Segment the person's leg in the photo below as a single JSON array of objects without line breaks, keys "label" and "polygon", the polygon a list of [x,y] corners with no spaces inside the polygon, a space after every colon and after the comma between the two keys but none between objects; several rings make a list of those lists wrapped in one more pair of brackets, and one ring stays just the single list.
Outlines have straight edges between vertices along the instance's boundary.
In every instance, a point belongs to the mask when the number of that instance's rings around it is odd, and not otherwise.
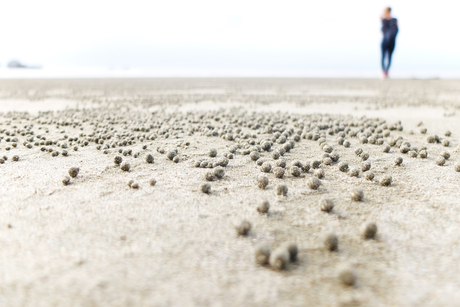
[{"label": "person's leg", "polygon": [[382,71],[385,71],[385,61],[387,50],[387,46],[386,48],[387,43],[385,39],[383,39],[381,45],[381,63]]},{"label": "person's leg", "polygon": [[390,67],[392,58],[392,54],[394,50],[395,46],[395,39],[392,39],[388,44],[388,62],[386,67],[386,71],[388,71]]},{"label": "person's leg", "polygon": [[382,57],[381,61],[383,76],[383,77],[385,80],[388,76],[387,70],[385,62],[386,59],[388,54],[388,43],[386,39],[384,38],[381,45]]}]

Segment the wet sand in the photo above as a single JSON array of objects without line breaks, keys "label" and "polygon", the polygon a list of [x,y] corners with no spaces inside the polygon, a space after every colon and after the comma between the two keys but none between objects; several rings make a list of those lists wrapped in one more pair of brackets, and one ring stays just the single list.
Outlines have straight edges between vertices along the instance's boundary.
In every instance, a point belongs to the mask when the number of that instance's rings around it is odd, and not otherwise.
[{"label": "wet sand", "polygon": [[[455,164],[460,162],[460,80],[256,79],[81,79],[77,80],[0,80],[0,156],[9,158],[0,166],[0,232],[1,250],[0,303],[9,306],[330,306],[455,306],[460,298],[460,191],[460,172],[455,171]],[[306,182],[315,175],[313,168],[297,177],[290,174],[291,163],[297,159],[304,164],[323,159],[325,153],[316,141],[308,138],[308,133],[321,135],[341,158],[330,165],[320,164],[325,174],[319,190],[311,190]],[[254,263],[254,248],[260,244],[269,244],[274,248],[295,241],[299,249],[298,260],[281,271]],[[280,159],[287,162],[285,177],[277,179],[273,173],[263,173],[260,166],[245,153],[272,137],[274,141],[268,151],[260,150],[260,157],[274,166]],[[214,169],[195,168],[196,161],[215,161],[230,152],[233,145],[238,148],[229,161],[222,179],[206,182],[205,173]],[[411,157],[394,144],[386,154],[381,145],[360,142],[359,134],[367,132],[386,143],[401,138],[416,149],[417,157]],[[361,168],[363,160],[354,153],[358,147],[368,154],[375,180],[369,181],[361,170],[357,178],[338,170],[338,163],[347,162],[350,168]],[[286,143],[279,143],[275,134],[278,128],[295,146],[275,161],[272,154]],[[342,267],[352,268],[357,277],[355,286],[344,286],[337,277]],[[362,226],[373,221],[378,225],[378,236],[372,240],[362,239]],[[331,253],[324,248],[324,236],[334,232],[339,240],[339,250]],[[253,225],[247,236],[238,236],[234,227],[246,219]],[[331,213],[321,212],[319,202],[324,197],[332,199],[336,205]],[[70,167],[80,167],[80,173],[65,187],[62,182]],[[344,139],[351,144],[349,149],[337,143],[346,124],[357,136],[345,132]],[[117,155],[130,164],[130,172],[124,172],[113,162]],[[270,202],[269,215],[261,214],[255,209],[263,199]],[[355,187],[364,191],[364,201],[356,202],[349,197]],[[266,175],[270,182],[265,190],[258,189],[256,177]],[[161,150],[177,150],[178,164],[168,159]],[[436,160],[445,151],[451,155],[443,166],[436,165]],[[381,186],[378,180],[389,174],[393,180],[391,186]],[[278,184],[288,186],[287,196],[276,195]],[[200,186],[205,183],[211,184],[211,194],[201,193]],[[440,143],[428,143],[426,137],[437,135]],[[217,149],[217,158],[208,157],[210,149]],[[129,188],[128,180],[138,183],[139,189]],[[154,164],[145,163],[148,153],[154,157]],[[393,165],[396,157],[404,158],[401,166]],[[426,159],[419,157],[424,146],[428,154]],[[330,134],[325,124],[339,128]],[[157,181],[153,187],[148,182],[153,178]]]}]

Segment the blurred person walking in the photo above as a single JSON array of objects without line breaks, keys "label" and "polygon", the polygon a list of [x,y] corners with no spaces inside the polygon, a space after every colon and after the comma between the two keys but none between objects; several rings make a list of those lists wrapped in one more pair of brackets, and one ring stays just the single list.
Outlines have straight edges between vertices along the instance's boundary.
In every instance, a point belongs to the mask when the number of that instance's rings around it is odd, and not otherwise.
[{"label": "blurred person walking", "polygon": [[398,33],[398,23],[397,19],[391,16],[391,7],[386,7],[381,17],[382,23],[383,41],[382,39],[381,47],[382,57],[381,62],[383,74],[383,78],[388,78],[388,73],[391,63],[392,55],[395,47],[396,37]]}]

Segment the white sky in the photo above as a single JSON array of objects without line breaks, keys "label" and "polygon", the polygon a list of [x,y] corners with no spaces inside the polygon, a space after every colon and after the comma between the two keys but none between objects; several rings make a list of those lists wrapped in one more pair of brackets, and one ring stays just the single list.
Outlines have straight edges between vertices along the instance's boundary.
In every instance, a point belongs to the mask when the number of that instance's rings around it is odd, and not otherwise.
[{"label": "white sky", "polygon": [[9,60],[18,59],[28,64],[40,64],[46,67],[74,67],[100,69],[127,69],[168,74],[199,75],[291,75],[295,76],[316,74],[355,75],[380,74],[380,13],[386,5],[392,6],[394,17],[398,18],[400,27],[392,69],[394,74],[403,76],[460,76],[460,40],[457,32],[460,28],[460,1],[447,0],[431,1],[328,0],[320,1],[258,1],[217,1],[182,0],[156,1],[96,1],[15,0],[2,2],[0,20],[0,65],[4,67]]}]

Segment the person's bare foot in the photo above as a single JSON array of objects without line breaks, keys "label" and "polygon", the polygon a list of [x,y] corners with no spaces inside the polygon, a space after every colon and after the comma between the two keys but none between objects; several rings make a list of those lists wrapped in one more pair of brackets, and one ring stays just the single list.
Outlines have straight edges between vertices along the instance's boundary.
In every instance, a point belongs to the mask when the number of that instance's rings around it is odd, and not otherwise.
[{"label": "person's bare foot", "polygon": [[384,79],[388,79],[389,78],[388,73],[388,71],[383,71],[383,77]]}]

